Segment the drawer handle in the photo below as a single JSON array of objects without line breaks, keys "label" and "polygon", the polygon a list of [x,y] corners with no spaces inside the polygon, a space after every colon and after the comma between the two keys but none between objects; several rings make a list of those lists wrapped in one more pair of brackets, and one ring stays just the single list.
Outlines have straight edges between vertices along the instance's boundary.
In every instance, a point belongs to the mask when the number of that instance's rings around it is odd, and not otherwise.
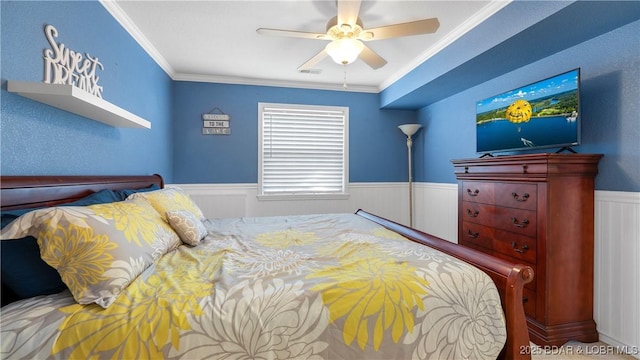
[{"label": "drawer handle", "polygon": [[478,210],[472,211],[471,209],[467,209],[467,215],[473,218],[477,217],[479,215],[479,211]]},{"label": "drawer handle", "polygon": [[468,237],[473,238],[477,238],[479,236],[479,232],[471,232],[471,230],[467,229],[467,233]]},{"label": "drawer handle", "polygon": [[479,190],[477,189],[474,191],[473,192],[469,189],[467,189],[467,192],[469,196],[478,196],[479,192]]},{"label": "drawer handle", "polygon": [[528,301],[528,297],[524,296],[522,299],[523,304],[527,303]]},{"label": "drawer handle", "polygon": [[529,221],[528,219],[524,219],[520,222],[517,218],[513,217],[511,217],[512,224],[517,227],[522,228],[528,227]]},{"label": "drawer handle", "polygon": [[511,194],[514,200],[521,202],[523,202],[527,201],[530,196],[528,193],[525,193],[521,196],[515,192],[511,192],[513,193]]},{"label": "drawer handle", "polygon": [[524,245],[520,248],[518,248],[516,242],[514,242],[516,241],[512,242],[512,246],[515,252],[516,251],[518,253],[524,254],[529,248],[526,244]]}]

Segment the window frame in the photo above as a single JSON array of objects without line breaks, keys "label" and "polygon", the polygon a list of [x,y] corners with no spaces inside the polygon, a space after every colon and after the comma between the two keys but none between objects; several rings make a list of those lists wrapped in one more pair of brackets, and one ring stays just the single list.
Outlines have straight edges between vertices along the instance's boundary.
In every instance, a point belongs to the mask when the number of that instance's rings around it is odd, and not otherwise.
[{"label": "window frame", "polygon": [[[319,105],[292,104],[259,102],[258,107],[258,181],[257,198],[260,200],[296,200],[319,199],[345,199],[349,197],[348,187],[349,181],[349,107],[341,106]],[[290,192],[264,193],[264,181],[263,177],[264,163],[264,138],[263,134],[265,129],[263,115],[265,108],[273,108],[287,110],[298,109],[316,111],[337,111],[341,112],[344,119],[343,130],[343,139],[342,161],[343,165],[342,176],[342,191],[338,192]]]}]

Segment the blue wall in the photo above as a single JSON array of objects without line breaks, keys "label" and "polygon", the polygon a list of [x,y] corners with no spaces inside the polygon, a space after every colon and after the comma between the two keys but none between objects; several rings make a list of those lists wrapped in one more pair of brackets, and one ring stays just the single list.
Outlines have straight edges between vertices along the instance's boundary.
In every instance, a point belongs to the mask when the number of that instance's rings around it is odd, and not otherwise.
[{"label": "blue wall", "polygon": [[426,128],[424,150],[420,163],[416,164],[416,181],[448,183],[456,182],[450,159],[477,157],[475,135],[475,103],[479,100],[577,67],[581,68],[582,145],[574,148],[578,153],[600,153],[605,154],[599,165],[599,174],[596,178],[596,189],[616,191],[640,191],[640,121],[638,116],[640,109],[640,20],[562,51],[444,99],[419,110],[419,120]]},{"label": "blue wall", "polygon": [[[3,1],[1,3],[1,77],[2,81],[0,126],[1,132],[1,163],[0,172],[4,175],[65,175],[80,174],[121,175],[160,173],[168,183],[172,181],[172,154],[171,117],[172,81],[98,1]],[[40,82],[44,80],[43,50],[51,48],[43,33],[46,24],[52,24],[59,31],[57,41],[72,50],[98,57],[104,68],[96,74],[100,77],[98,84],[103,86],[103,99],[150,121],[152,129],[116,128],[45,105],[6,91],[6,80],[14,80]]]},{"label": "blue wall", "polygon": [[[407,168],[406,159],[406,138],[396,126],[405,123],[416,122],[417,113],[413,111],[393,110],[379,110],[379,94],[315,90],[262,86],[217,84],[193,82],[176,82],[174,88],[174,179],[176,183],[258,183],[258,102],[338,106],[349,106],[349,173],[351,182],[369,182],[406,181]],[[231,116],[231,135],[202,135],[202,115],[216,107]]]}]

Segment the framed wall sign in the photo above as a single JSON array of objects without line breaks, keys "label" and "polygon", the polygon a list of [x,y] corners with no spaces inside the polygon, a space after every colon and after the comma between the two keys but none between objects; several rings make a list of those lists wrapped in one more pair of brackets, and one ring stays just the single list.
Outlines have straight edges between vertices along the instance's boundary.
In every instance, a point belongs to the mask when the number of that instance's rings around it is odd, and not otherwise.
[{"label": "framed wall sign", "polygon": [[228,135],[231,133],[230,122],[230,115],[226,114],[216,106],[210,111],[202,115],[202,119],[203,123],[202,132],[203,135]]}]

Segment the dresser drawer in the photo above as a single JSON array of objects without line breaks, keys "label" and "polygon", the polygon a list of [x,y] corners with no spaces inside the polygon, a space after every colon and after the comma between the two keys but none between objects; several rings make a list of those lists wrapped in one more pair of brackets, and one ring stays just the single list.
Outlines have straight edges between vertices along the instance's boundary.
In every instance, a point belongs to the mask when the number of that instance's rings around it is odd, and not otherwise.
[{"label": "dresser drawer", "polygon": [[535,211],[516,209],[464,201],[460,210],[462,214],[462,220],[465,221],[487,226],[529,236],[535,237],[537,230],[537,215]]},{"label": "dresser drawer", "polygon": [[534,211],[501,207],[494,207],[494,214],[492,226],[498,229],[505,230],[524,235],[534,237],[536,236],[537,222],[536,212]]},{"label": "dresser drawer", "polygon": [[492,204],[494,203],[494,183],[489,182],[469,181],[463,181],[462,184],[462,200],[465,201],[477,203]]},{"label": "dresser drawer", "polygon": [[[475,238],[468,240],[463,238],[458,242],[462,245],[493,256],[518,264],[522,264],[530,266],[536,275],[537,266],[507,255],[503,254],[496,250],[492,249],[486,246],[491,246],[496,243],[493,241],[486,241],[486,239],[479,238]],[[534,281],[525,284],[525,289],[528,289],[532,291],[536,291],[537,285],[537,280],[534,276]]]},{"label": "dresser drawer", "polygon": [[502,230],[480,224],[464,221],[459,241],[468,244],[470,243],[479,246],[500,254],[499,256],[503,257],[507,256],[512,258],[512,261],[524,263],[532,266],[536,264],[536,247],[537,242],[535,237],[531,237],[520,234]]},{"label": "dresser drawer", "polygon": [[505,206],[514,208],[534,210],[537,208],[537,184],[513,183],[500,183],[477,181],[462,181],[462,200],[469,202],[489,204],[500,206]]},{"label": "dresser drawer", "polygon": [[537,247],[537,239],[534,237],[530,237],[501,230],[495,230],[494,233],[493,249],[497,252],[513,258],[519,262],[525,262],[529,265],[536,265]]},{"label": "dresser drawer", "polygon": [[493,226],[493,220],[495,213],[495,207],[491,205],[464,201],[462,204],[462,216],[463,220],[483,225],[489,226]]},{"label": "dresser drawer", "polygon": [[489,251],[486,252],[490,254],[493,247],[494,230],[492,227],[464,221],[462,226],[462,230],[459,241],[468,244],[472,244],[483,247]]},{"label": "dresser drawer", "polygon": [[509,183],[495,183],[493,191],[494,193],[494,204],[498,206],[503,206],[521,209],[536,210],[537,206],[537,184]]}]

